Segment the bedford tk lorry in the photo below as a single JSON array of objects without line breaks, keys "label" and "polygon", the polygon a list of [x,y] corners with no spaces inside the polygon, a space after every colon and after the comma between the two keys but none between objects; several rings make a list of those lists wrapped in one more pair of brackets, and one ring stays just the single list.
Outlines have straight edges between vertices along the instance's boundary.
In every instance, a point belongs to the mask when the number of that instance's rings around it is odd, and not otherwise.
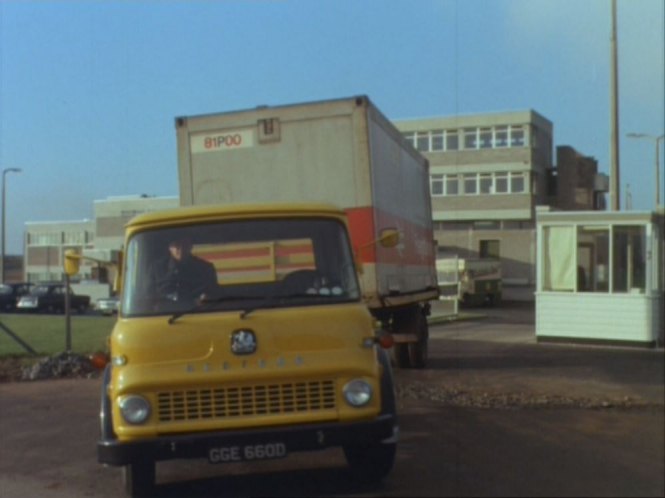
[{"label": "bedford tk lorry", "polygon": [[[130,496],[152,496],[157,461],[200,458],[215,464],[281,458],[296,452],[342,447],[351,470],[361,478],[382,479],[393,467],[398,433],[391,365],[388,353],[390,334],[380,329],[363,300],[344,210],[324,204],[273,204],[269,206],[251,205],[192,207],[139,215],[127,224],[121,271],[119,316],[110,338],[110,362],[104,373],[101,397],[101,437],[97,446],[99,463],[123,467],[125,488]],[[373,242],[386,250],[396,250],[398,231],[388,228]],[[175,240],[188,255],[187,264],[172,272]]]},{"label": "bedford tk lorry", "polygon": [[[324,202],[340,206],[347,213],[353,250],[359,263],[362,296],[374,317],[393,333],[395,344],[393,351],[394,363],[401,368],[423,368],[427,362],[430,301],[438,298],[429,180],[428,161],[406,141],[401,134],[366,96],[351,98],[189,117],[176,118],[179,174],[180,200],[183,206],[214,204],[296,202]],[[385,227],[395,227],[401,235],[397,248],[385,248],[372,242]]]}]

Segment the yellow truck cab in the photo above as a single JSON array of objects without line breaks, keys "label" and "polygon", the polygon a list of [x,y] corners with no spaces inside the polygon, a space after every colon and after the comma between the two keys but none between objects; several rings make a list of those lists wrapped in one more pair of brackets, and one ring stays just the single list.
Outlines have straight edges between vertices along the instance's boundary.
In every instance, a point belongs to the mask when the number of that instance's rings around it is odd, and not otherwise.
[{"label": "yellow truck cab", "polygon": [[[342,446],[351,469],[361,477],[380,480],[393,467],[398,431],[391,367],[384,347],[389,347],[389,335],[379,330],[362,297],[344,212],[334,206],[321,204],[281,205],[197,206],[141,215],[128,222],[121,276],[122,284],[119,315],[110,340],[111,361],[104,374],[101,397],[101,437],[97,446],[99,462],[124,468],[125,489],[131,497],[149,495],[154,484],[156,461],[201,458],[215,464],[286,457],[289,453]],[[394,233],[376,242],[386,246],[395,243]]]}]

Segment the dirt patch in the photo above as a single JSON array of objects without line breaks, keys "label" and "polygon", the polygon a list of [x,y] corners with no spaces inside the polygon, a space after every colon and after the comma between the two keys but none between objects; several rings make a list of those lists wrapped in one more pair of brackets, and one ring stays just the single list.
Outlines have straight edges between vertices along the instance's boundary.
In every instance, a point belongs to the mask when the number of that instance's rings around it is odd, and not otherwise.
[{"label": "dirt patch", "polygon": [[0,357],[0,382],[13,382],[65,378],[92,378],[100,375],[101,369],[93,364],[91,358],[73,353],[67,353],[63,352],[53,356],[38,356],[34,357],[18,356]]},{"label": "dirt patch", "polygon": [[429,383],[396,380],[396,396],[402,403],[406,400],[426,400],[447,406],[510,410],[527,409],[558,409],[562,408],[589,409],[653,409],[662,411],[662,404],[649,402],[637,396],[608,397],[594,396],[577,397],[572,395],[548,394],[536,394],[528,392],[503,392],[492,390],[486,390],[468,389],[463,387],[434,385]]},{"label": "dirt patch", "polygon": [[44,357],[27,357],[23,356],[17,357],[11,356],[0,358],[0,382],[13,382],[22,380],[22,374],[24,369],[29,367]]}]

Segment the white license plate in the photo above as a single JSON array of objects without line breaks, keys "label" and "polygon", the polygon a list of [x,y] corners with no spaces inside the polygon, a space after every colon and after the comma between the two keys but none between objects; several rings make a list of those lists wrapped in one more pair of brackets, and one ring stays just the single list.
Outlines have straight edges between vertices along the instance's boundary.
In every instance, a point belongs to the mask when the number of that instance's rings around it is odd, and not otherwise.
[{"label": "white license plate", "polygon": [[286,444],[279,442],[273,442],[271,443],[217,447],[209,449],[208,458],[211,463],[223,463],[240,461],[265,460],[283,458],[287,456]]}]

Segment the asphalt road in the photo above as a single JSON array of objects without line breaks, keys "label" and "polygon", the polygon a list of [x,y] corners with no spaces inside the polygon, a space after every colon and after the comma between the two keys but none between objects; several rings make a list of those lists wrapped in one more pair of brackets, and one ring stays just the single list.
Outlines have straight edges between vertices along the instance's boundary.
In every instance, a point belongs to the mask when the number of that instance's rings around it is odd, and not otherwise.
[{"label": "asphalt road", "polygon": [[[353,481],[347,472],[340,449],[294,455],[281,461],[213,466],[203,462],[170,462],[158,465],[156,497],[181,498],[275,496],[663,496],[665,492],[664,351],[653,350],[534,344],[531,308],[487,310],[487,319],[432,326],[430,349],[432,359],[427,370],[396,371],[402,434],[395,469],[381,485],[370,487]],[[98,466],[95,456],[99,379],[0,384],[0,495],[4,498],[45,497],[122,497],[119,469]]]}]

